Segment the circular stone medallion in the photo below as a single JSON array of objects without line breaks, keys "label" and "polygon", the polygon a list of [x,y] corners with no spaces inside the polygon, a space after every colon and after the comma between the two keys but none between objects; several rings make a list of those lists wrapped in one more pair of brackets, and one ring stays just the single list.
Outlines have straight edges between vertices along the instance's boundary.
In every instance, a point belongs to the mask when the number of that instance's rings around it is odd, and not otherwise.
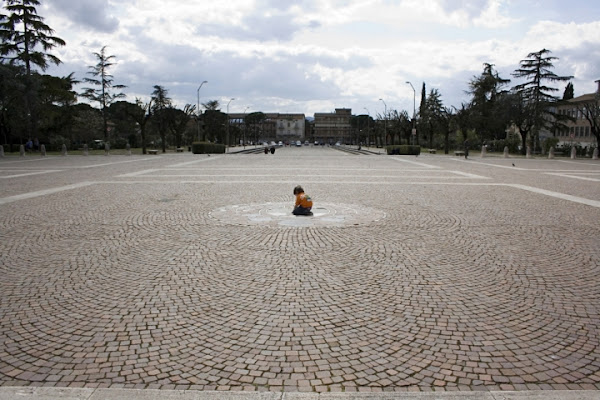
[{"label": "circular stone medallion", "polygon": [[257,204],[235,205],[218,208],[210,213],[211,217],[223,223],[237,225],[260,225],[294,227],[312,227],[345,226],[363,225],[380,220],[386,217],[385,212],[367,207],[355,205],[326,203],[319,203],[312,208],[313,216],[296,216],[292,214],[293,204],[289,202],[285,203],[270,203]]}]

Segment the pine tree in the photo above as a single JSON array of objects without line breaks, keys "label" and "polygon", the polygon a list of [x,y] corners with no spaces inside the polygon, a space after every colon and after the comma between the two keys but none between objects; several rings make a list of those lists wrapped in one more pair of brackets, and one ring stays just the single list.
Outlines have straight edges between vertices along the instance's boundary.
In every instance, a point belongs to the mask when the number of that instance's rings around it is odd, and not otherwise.
[{"label": "pine tree", "polygon": [[418,126],[416,137],[416,144],[418,145],[420,142],[420,134],[425,127],[425,121],[423,121],[423,117],[425,116],[427,111],[426,108],[426,85],[423,81],[421,93],[421,97],[419,109]]},{"label": "pine tree", "polygon": [[501,95],[505,92],[501,89],[508,84],[510,80],[501,78],[495,69],[493,64],[485,63],[483,73],[479,76],[473,77],[469,84],[469,92],[472,96],[470,104],[471,124],[476,130],[481,140],[484,141],[490,139],[501,139],[504,132],[504,126],[506,122],[501,116],[499,109],[501,105]]},{"label": "pine tree", "polygon": [[7,61],[12,65],[23,65],[25,69],[25,88],[24,95],[27,114],[27,132],[30,137],[36,134],[37,128],[37,118],[35,106],[37,98],[37,92],[32,77],[33,67],[37,65],[43,72],[47,69],[50,62],[57,65],[61,63],[60,59],[47,52],[57,46],[65,46],[65,41],[53,35],[54,30],[44,23],[42,18],[37,13],[36,7],[40,4],[38,0],[6,0],[5,8],[11,14],[7,15],[0,15],[0,61]]},{"label": "pine tree", "polygon": [[159,133],[161,138],[162,152],[166,153],[166,130],[168,126],[168,116],[167,111],[172,105],[172,101],[170,97],[168,97],[168,90],[159,85],[155,85],[152,94],[152,111],[158,122]]},{"label": "pine tree", "polygon": [[537,145],[540,130],[547,126],[556,119],[554,114],[550,109],[550,105],[559,99],[551,93],[558,91],[559,89],[552,87],[546,86],[545,82],[567,81],[573,78],[572,76],[559,76],[550,70],[554,67],[553,62],[559,58],[549,56],[551,51],[543,48],[542,50],[528,54],[527,59],[521,60],[519,68],[512,73],[514,77],[527,79],[524,83],[518,85],[513,88],[518,94],[523,104],[522,106],[525,111],[526,118],[520,128],[523,145],[523,151],[524,153],[527,145],[527,137],[528,135],[533,145]]},{"label": "pine tree", "polygon": [[[60,59],[46,52],[57,46],[65,46],[64,40],[52,35],[55,31],[43,22],[43,18],[38,15],[35,6],[40,4],[38,0],[6,0],[6,8],[11,14],[4,17],[0,25],[0,37],[3,41],[0,45],[0,55],[3,60],[8,60],[12,64],[21,64],[25,66],[27,77],[32,74],[32,65],[37,65],[43,72],[47,69],[50,62],[57,65],[61,63]],[[39,50],[40,46],[43,51]]]},{"label": "pine tree", "polygon": [[572,82],[569,82],[566,86],[564,91],[562,100],[569,100],[574,98],[574,87]]},{"label": "pine tree", "polygon": [[90,70],[88,74],[98,78],[84,78],[84,82],[92,84],[99,88],[84,88],[82,96],[100,104],[103,118],[103,126],[104,142],[109,143],[108,132],[108,107],[117,99],[125,97],[123,92],[113,93],[111,89],[122,89],[127,86],[113,84],[114,79],[112,75],[108,73],[108,69],[115,64],[110,61],[116,57],[114,55],[106,56],[106,46],[104,46],[99,53],[94,53],[99,62],[94,66],[89,66]]}]

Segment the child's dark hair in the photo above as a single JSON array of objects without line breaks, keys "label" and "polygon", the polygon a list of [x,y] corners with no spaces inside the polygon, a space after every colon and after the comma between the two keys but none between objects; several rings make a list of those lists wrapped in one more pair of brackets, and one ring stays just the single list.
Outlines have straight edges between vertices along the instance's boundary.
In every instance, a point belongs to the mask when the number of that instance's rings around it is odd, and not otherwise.
[{"label": "child's dark hair", "polygon": [[299,185],[295,187],[293,191],[293,194],[296,195],[300,193],[303,193],[304,192],[303,188]]}]

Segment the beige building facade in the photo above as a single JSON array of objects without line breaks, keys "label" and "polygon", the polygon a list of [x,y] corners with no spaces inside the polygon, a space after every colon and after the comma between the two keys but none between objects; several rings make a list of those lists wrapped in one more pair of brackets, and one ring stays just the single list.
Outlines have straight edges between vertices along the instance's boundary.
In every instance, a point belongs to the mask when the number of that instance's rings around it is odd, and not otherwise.
[{"label": "beige building facade", "polygon": [[305,123],[306,119],[304,114],[278,114],[275,119],[276,127],[276,137],[277,141],[289,142],[294,141],[305,141]]},{"label": "beige building facade", "polygon": [[566,128],[560,130],[556,133],[556,137],[560,140],[560,144],[564,143],[571,144],[569,143],[577,144],[583,147],[597,147],[598,143],[591,131],[591,125],[584,115],[585,108],[585,104],[595,103],[600,107],[600,80],[596,81],[598,85],[597,92],[582,95],[569,100],[567,102],[556,107],[556,112],[560,115],[565,115],[574,119],[566,122]]},{"label": "beige building facade", "polygon": [[334,144],[338,142],[343,143],[349,142],[352,138],[351,119],[352,118],[351,109],[341,108],[337,108],[334,113],[314,113],[314,126],[313,137],[315,141],[328,144]]}]

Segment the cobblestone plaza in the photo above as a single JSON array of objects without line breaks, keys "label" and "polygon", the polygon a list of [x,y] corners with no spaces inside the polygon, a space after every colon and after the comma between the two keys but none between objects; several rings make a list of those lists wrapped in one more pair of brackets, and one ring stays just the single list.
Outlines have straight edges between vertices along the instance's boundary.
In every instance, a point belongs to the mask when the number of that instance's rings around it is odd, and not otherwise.
[{"label": "cobblestone plaza", "polygon": [[[591,160],[500,158],[461,158],[439,155],[405,156],[351,155],[328,147],[279,148],[274,155],[257,154],[128,156],[6,157],[0,160],[0,385],[87,388],[176,389],[209,391],[336,392],[600,390],[600,162]],[[292,217],[293,187],[300,183],[315,202],[313,217]]]}]

